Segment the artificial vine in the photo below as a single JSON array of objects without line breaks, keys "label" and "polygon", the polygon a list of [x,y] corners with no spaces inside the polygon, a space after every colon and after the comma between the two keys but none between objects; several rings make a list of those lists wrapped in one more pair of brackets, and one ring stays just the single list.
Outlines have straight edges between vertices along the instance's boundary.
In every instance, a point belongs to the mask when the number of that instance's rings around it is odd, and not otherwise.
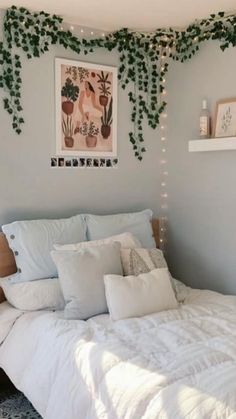
[{"label": "artificial vine", "polygon": [[15,54],[14,47],[18,47],[24,51],[28,59],[39,57],[50,49],[51,45],[59,44],[79,54],[83,52],[86,54],[93,53],[96,48],[104,48],[110,51],[117,49],[120,61],[118,76],[122,88],[129,90],[128,95],[132,107],[131,116],[134,126],[134,130],[128,134],[136,157],[141,160],[145,150],[143,132],[143,121],[146,116],[150,128],[155,129],[159,123],[160,116],[166,106],[166,102],[162,100],[162,94],[164,90],[164,83],[169,63],[166,58],[183,62],[191,58],[199,49],[199,45],[205,40],[219,40],[221,43],[220,47],[223,51],[231,45],[236,46],[236,15],[227,15],[223,12],[210,15],[207,19],[203,19],[192,24],[182,31],[171,29],[158,29],[154,32],[148,33],[135,32],[127,29],[123,29],[109,34],[101,38],[93,39],[79,39],[72,32],[61,30],[62,18],[55,15],[50,15],[44,12],[32,13],[26,9],[13,6],[7,10],[4,19],[4,40],[0,44],[0,87],[4,89],[6,96],[3,100],[5,109],[12,117],[12,127],[20,135],[24,121],[22,116],[21,95],[22,80],[21,75],[21,61],[19,55]]}]

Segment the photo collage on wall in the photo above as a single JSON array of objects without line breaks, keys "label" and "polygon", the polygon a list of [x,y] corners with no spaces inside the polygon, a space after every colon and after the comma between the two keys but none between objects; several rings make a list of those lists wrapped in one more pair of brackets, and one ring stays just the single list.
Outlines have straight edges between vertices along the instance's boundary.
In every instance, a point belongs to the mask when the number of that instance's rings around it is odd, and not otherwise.
[{"label": "photo collage on wall", "polygon": [[94,64],[71,60],[63,59],[56,59],[55,66],[55,85],[56,107],[56,149],[55,156],[51,156],[51,167],[104,168],[114,168],[118,166],[117,149],[117,68],[98,64]]},{"label": "photo collage on wall", "polygon": [[109,158],[81,158],[73,157],[69,158],[65,157],[60,157],[54,156],[56,157],[51,157],[51,167],[54,168],[77,168],[81,169],[86,168],[98,168],[96,169],[103,168],[117,168],[118,164],[118,159],[116,158],[113,159]]}]

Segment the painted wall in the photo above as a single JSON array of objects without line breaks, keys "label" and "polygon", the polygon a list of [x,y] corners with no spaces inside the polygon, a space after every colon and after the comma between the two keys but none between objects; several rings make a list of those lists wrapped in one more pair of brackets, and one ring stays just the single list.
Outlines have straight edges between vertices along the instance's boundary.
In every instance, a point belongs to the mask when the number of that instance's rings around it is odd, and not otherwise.
[{"label": "painted wall", "polygon": [[174,275],[195,287],[215,289],[227,293],[236,293],[236,151],[230,151],[195,153],[188,153],[188,141],[198,138],[198,124],[202,98],[206,97],[213,113],[215,106],[215,102],[220,99],[236,97],[235,75],[236,71],[236,50],[232,48],[222,53],[217,42],[208,42],[190,62],[184,64],[171,62],[168,80],[168,87],[169,95],[168,99],[169,131],[168,157],[169,171],[169,227],[168,260]]},{"label": "painted wall", "polygon": [[128,132],[133,128],[130,119],[130,108],[127,95],[121,88],[118,92],[118,146],[119,168],[112,170],[86,169],[82,170],[70,169],[50,169],[50,156],[55,153],[54,97],[54,57],[62,57],[76,59],[108,65],[118,65],[118,57],[115,53],[108,53],[104,50],[86,57],[76,55],[59,47],[53,49],[39,59],[34,59],[30,61],[23,59],[22,77],[23,81],[22,99],[26,124],[22,135],[18,136],[12,131],[10,118],[0,106],[0,225],[18,219],[66,216],[80,212],[108,213],[122,211],[137,210],[151,207],[157,215],[158,210],[157,193],[159,182],[159,169],[156,158],[159,154],[159,143],[156,132],[146,127],[145,136],[148,142],[148,150],[142,163],[138,162],[134,156],[128,137]]}]

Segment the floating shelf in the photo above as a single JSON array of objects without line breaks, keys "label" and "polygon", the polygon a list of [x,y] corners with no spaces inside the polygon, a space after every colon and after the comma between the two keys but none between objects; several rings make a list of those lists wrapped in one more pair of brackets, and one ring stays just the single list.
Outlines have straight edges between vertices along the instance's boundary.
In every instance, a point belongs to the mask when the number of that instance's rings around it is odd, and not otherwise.
[{"label": "floating shelf", "polygon": [[198,152],[213,151],[232,150],[236,150],[236,137],[228,137],[224,138],[218,138],[202,139],[192,140],[188,142],[189,150],[189,152]]}]

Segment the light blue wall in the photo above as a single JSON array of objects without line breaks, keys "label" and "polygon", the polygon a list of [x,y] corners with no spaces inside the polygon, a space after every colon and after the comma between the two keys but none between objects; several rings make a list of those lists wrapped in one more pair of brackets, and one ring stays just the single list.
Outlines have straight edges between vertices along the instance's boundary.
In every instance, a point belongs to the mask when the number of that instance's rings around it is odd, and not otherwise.
[{"label": "light blue wall", "polygon": [[206,97],[209,101],[211,111],[214,111],[216,101],[225,98],[236,97],[236,85],[235,81],[236,67],[236,48],[231,48],[222,53],[217,42],[207,42],[198,54],[189,63],[171,63],[168,81],[168,89],[169,93],[168,102],[169,126],[168,162],[169,166],[169,227],[168,258],[173,274],[193,286],[218,290],[228,293],[236,293],[236,151],[230,151],[195,153],[188,153],[188,141],[198,137],[198,121],[202,98]]},{"label": "light blue wall", "polygon": [[110,65],[118,65],[118,57],[116,53],[109,53],[101,51],[89,56],[78,56],[59,47],[53,49],[39,59],[34,59],[30,61],[23,59],[22,77],[23,81],[22,99],[26,124],[22,135],[18,136],[12,131],[10,118],[0,106],[0,225],[18,219],[29,218],[67,216],[79,212],[85,212],[105,213],[143,209],[150,206],[157,215],[158,207],[159,167],[157,163],[159,152],[159,143],[156,132],[146,127],[145,134],[148,150],[142,163],[138,162],[134,156],[128,137],[128,132],[133,128],[130,119],[130,107],[127,95],[122,89],[118,89],[118,149],[119,165],[118,169],[111,170],[87,169],[83,170],[69,169],[50,169],[50,156],[55,153],[54,96],[54,57],[63,57]]}]

